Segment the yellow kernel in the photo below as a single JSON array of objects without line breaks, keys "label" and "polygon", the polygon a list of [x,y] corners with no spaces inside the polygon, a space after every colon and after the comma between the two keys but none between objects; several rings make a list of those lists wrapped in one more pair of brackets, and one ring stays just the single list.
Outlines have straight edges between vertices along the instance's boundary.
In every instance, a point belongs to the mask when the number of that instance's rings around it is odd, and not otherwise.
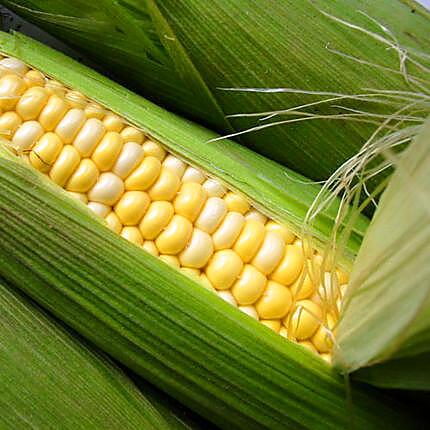
[{"label": "yellow kernel", "polygon": [[332,330],[334,329],[335,325],[335,320],[333,316],[327,313],[326,320],[327,318],[326,324],[321,324],[318,328],[315,333],[312,337],[311,340],[313,344],[319,352],[324,353],[328,352],[332,349],[333,343],[333,334]]},{"label": "yellow kernel", "polygon": [[22,123],[21,117],[14,112],[6,112],[1,115],[0,120],[0,136],[10,140],[18,128]]},{"label": "yellow kernel", "polygon": [[56,183],[60,186],[63,187],[71,176],[78,166],[80,162],[80,157],[78,151],[74,147],[70,145],[65,145],[62,150],[49,173],[50,178]]},{"label": "yellow kernel", "polygon": [[56,95],[62,98],[66,104],[68,109],[70,107],[64,99],[66,88],[59,82],[55,80],[47,79],[49,80],[46,80],[45,88],[47,89],[48,93],[52,95]]},{"label": "yellow kernel", "polygon": [[115,132],[108,132],[104,134],[104,135],[99,144],[98,144],[91,157],[94,162],[101,171],[110,171],[121,151],[123,144],[122,138],[119,133]]},{"label": "yellow kernel", "polygon": [[307,273],[305,274],[302,272],[298,278],[291,287],[291,291],[293,295],[296,300],[300,300],[308,298],[314,294],[316,289],[315,284],[312,280],[311,276]]},{"label": "yellow kernel", "polygon": [[121,178],[124,179],[140,164],[144,156],[144,152],[141,145],[133,142],[126,142],[123,146],[121,152],[118,157],[112,169],[113,173],[114,173]]},{"label": "yellow kernel", "polygon": [[264,239],[260,248],[255,256],[252,261],[252,264],[259,270],[266,275],[272,272],[279,263],[283,256],[285,251],[285,243],[283,239],[279,234],[272,232],[266,232]]},{"label": "yellow kernel", "polygon": [[123,238],[136,245],[141,246],[143,245],[143,239],[140,232],[138,228],[133,226],[124,226],[120,234]]},{"label": "yellow kernel", "polygon": [[183,183],[173,203],[174,207],[176,213],[183,216],[187,218],[193,222],[199,214],[206,200],[206,193],[200,184],[191,182],[189,183]]},{"label": "yellow kernel", "polygon": [[218,227],[223,220],[227,213],[227,207],[223,199],[216,197],[210,197],[206,202],[203,207],[195,223],[196,227],[210,234],[214,232]]},{"label": "yellow kernel", "polygon": [[199,169],[195,168],[191,166],[188,166],[185,171],[182,177],[182,181],[183,183],[190,182],[194,182],[200,184],[202,184],[205,179],[205,176],[203,172]]},{"label": "yellow kernel", "polygon": [[268,320],[261,319],[260,322],[261,323],[272,330],[278,334],[281,328],[281,321],[278,319],[266,319]]},{"label": "yellow kernel", "polygon": [[161,254],[160,256],[159,254],[159,258],[166,263],[176,268],[178,268],[180,267],[180,263],[178,258],[176,256],[172,255]]},{"label": "yellow kernel", "polygon": [[150,156],[144,158],[140,165],[131,173],[125,181],[125,188],[128,190],[145,190],[149,188],[156,181],[159,176],[161,169],[161,162],[155,157]]},{"label": "yellow kernel", "polygon": [[243,267],[243,263],[239,255],[232,250],[221,250],[214,253],[206,268],[205,273],[209,280],[216,289],[222,290],[229,289],[241,273]]},{"label": "yellow kernel", "polygon": [[63,148],[63,144],[56,134],[49,132],[43,135],[34,146],[30,154],[30,161],[33,166],[38,170],[44,172],[49,171],[51,167],[57,158]]},{"label": "yellow kernel", "polygon": [[122,196],[119,201],[115,204],[114,210],[117,215],[121,221],[125,225],[135,225],[139,223],[148,208],[150,201],[149,197],[146,192],[140,191],[126,191]]},{"label": "yellow kernel", "polygon": [[24,76],[24,81],[28,88],[34,87],[38,86],[41,87],[45,86],[46,77],[39,71],[35,70],[29,70]]},{"label": "yellow kernel", "polygon": [[18,102],[16,106],[16,111],[20,116],[24,120],[29,120],[36,119],[39,115],[43,108],[46,104],[49,96],[45,88],[39,87],[32,87],[27,90],[21,97]]},{"label": "yellow kernel", "polygon": [[287,339],[294,340],[294,339],[289,336],[288,331],[286,328],[287,327],[281,326],[280,330],[279,331],[279,335]]},{"label": "yellow kernel", "polygon": [[347,284],[349,281],[349,274],[346,272],[338,269],[336,272],[337,274],[338,281],[340,285]]},{"label": "yellow kernel", "polygon": [[112,211],[107,215],[105,219],[108,227],[113,231],[118,234],[120,234],[122,230],[123,226],[117,215]]},{"label": "yellow kernel", "polygon": [[111,207],[98,202],[88,202],[87,207],[96,215],[102,218],[105,218],[110,212],[111,211]]},{"label": "yellow kernel", "polygon": [[332,362],[332,355],[329,353],[322,353],[318,355],[323,359],[323,360],[329,364],[333,363]]},{"label": "yellow kernel", "polygon": [[255,308],[256,307],[250,306],[239,306],[238,309],[249,316],[257,320],[258,322],[259,318],[259,317]]},{"label": "yellow kernel", "polygon": [[75,192],[69,191],[68,190],[67,194],[80,202],[87,205],[88,201],[86,194],[82,193]]},{"label": "yellow kernel", "polygon": [[156,158],[161,161],[163,161],[166,155],[166,151],[163,149],[161,145],[151,140],[146,140],[143,144],[142,146],[144,150],[145,156],[151,156]]},{"label": "yellow kernel", "polygon": [[[100,140],[103,136],[105,132],[104,126],[101,121],[95,118],[91,118],[86,120],[73,142],[73,146],[78,150],[82,157],[87,157],[91,156]],[[81,113],[83,118],[84,113]]]},{"label": "yellow kernel", "polygon": [[18,59],[13,57],[7,57],[0,60],[0,74],[1,76],[13,74],[23,76],[28,70],[28,68],[25,63]]},{"label": "yellow kernel", "polygon": [[158,249],[153,241],[144,241],[142,248],[147,252],[152,255],[158,257],[159,255]]},{"label": "yellow kernel", "polygon": [[212,240],[209,234],[205,232],[198,229],[194,229],[190,241],[183,251],[179,255],[179,259],[182,266],[193,268],[201,268],[206,265],[206,264],[213,253],[213,247]]},{"label": "yellow kernel", "polygon": [[261,319],[273,319],[282,318],[289,312],[292,302],[292,295],[288,288],[283,285],[272,281],[268,281],[265,289],[261,298],[256,302],[255,306]]},{"label": "yellow kernel", "polygon": [[246,221],[242,230],[240,234],[233,247],[236,253],[241,257],[244,262],[250,262],[255,255],[260,247],[263,241],[266,232],[263,224],[257,221],[253,220]]},{"label": "yellow kernel", "polygon": [[182,273],[196,281],[200,282],[200,270],[191,268],[183,267],[181,267],[180,270]]},{"label": "yellow kernel", "polygon": [[23,80],[20,76],[12,74],[8,74],[0,78],[0,109],[7,110],[12,110],[18,102],[20,96],[25,92],[26,86]]},{"label": "yellow kernel", "polygon": [[227,190],[226,189],[219,181],[211,178],[209,178],[203,183],[203,187],[207,193],[208,197],[216,197],[221,198],[225,195]]},{"label": "yellow kernel", "polygon": [[155,239],[160,233],[167,225],[170,221],[174,214],[173,206],[170,202],[162,201],[156,201],[151,203],[139,226],[141,232],[144,238],[151,240]]},{"label": "yellow kernel", "polygon": [[237,305],[237,304],[232,294],[227,290],[218,290],[220,291],[216,291],[216,294],[223,300],[229,304],[236,307]]},{"label": "yellow kernel", "polygon": [[125,142],[132,142],[140,144],[142,144],[142,143],[144,139],[144,134],[139,130],[134,127],[130,126],[127,126],[122,130],[120,134],[124,141]]},{"label": "yellow kernel", "polygon": [[87,118],[95,118],[101,120],[104,116],[106,114],[106,110],[101,106],[95,103],[91,102],[85,106],[85,107],[84,111]]},{"label": "yellow kernel", "polygon": [[157,247],[162,254],[177,254],[184,249],[191,237],[193,228],[191,222],[186,218],[179,215],[174,215],[173,217],[162,233],[157,237],[156,242]]},{"label": "yellow kernel", "polygon": [[103,121],[103,123],[105,127],[106,131],[112,131],[119,132],[123,129],[125,124],[123,119],[118,116],[118,115],[112,113],[108,113],[104,116]]},{"label": "yellow kernel", "polygon": [[216,291],[211,283],[207,277],[203,272],[200,276],[200,281],[203,287],[208,290],[214,292]]},{"label": "yellow kernel", "polygon": [[41,112],[39,117],[39,121],[44,129],[47,131],[51,131],[55,129],[55,128],[64,116],[68,110],[68,106],[66,102],[59,96],[54,94],[50,96],[47,103]]},{"label": "yellow kernel", "polygon": [[176,173],[179,178],[182,178],[186,168],[186,164],[183,161],[172,155],[167,155],[162,164],[163,168],[168,169]]},{"label": "yellow kernel", "polygon": [[286,244],[290,244],[293,243],[296,238],[295,234],[290,230],[286,227],[274,221],[270,220],[265,225],[267,231],[269,231],[277,233],[282,236]]},{"label": "yellow kernel", "polygon": [[85,115],[83,110],[73,108],[68,111],[55,128],[55,132],[61,140],[65,143],[72,143],[75,137],[80,129],[83,125],[85,120]]},{"label": "yellow kernel", "polygon": [[168,169],[162,168],[159,176],[155,183],[151,187],[148,192],[152,200],[164,200],[169,201],[173,199],[177,193],[180,186],[180,179],[175,173]]},{"label": "yellow kernel", "polygon": [[258,300],[263,293],[266,285],[267,280],[265,276],[252,265],[247,264],[244,267],[237,281],[232,285],[231,291],[237,302],[241,305],[246,305],[251,304]]},{"label": "yellow kernel", "polygon": [[301,272],[303,268],[304,262],[304,258],[303,253],[301,248],[293,245],[287,245],[285,251],[284,257],[271,275],[270,278],[275,281],[285,285],[290,285],[297,279]]},{"label": "yellow kernel", "polygon": [[65,95],[65,100],[69,103],[70,107],[74,108],[83,109],[86,107],[87,101],[86,97],[81,93],[77,91],[67,91]]},{"label": "yellow kernel", "polygon": [[267,222],[267,217],[260,212],[254,208],[251,208],[245,215],[245,219],[247,220],[252,219],[256,221],[258,221],[264,224]]},{"label": "yellow kernel", "polygon": [[231,211],[238,212],[242,214],[245,214],[250,208],[250,206],[247,200],[243,197],[237,194],[232,192],[228,192],[225,196],[224,199],[227,205],[228,210]]},{"label": "yellow kernel", "polygon": [[100,175],[95,185],[89,190],[88,194],[88,198],[92,201],[96,201],[111,206],[115,204],[120,198],[124,192],[124,186],[123,181],[119,177],[114,174],[109,172],[105,172]]},{"label": "yellow kernel", "polygon": [[99,172],[95,164],[91,160],[87,159],[82,159],[78,167],[67,182],[66,186],[66,190],[80,193],[84,193],[91,189],[96,182],[98,178]]},{"label": "yellow kernel", "polygon": [[12,144],[15,149],[19,152],[25,151],[30,149],[33,147],[37,140],[39,140],[44,133],[44,131],[42,127],[38,121],[26,121],[19,127],[13,136],[12,140]]},{"label": "yellow kernel", "polygon": [[300,340],[309,338],[314,334],[321,322],[322,318],[322,310],[317,304],[310,300],[297,301],[290,318],[287,317],[284,321],[284,324],[289,324],[288,329],[292,336]]},{"label": "yellow kernel", "polygon": [[298,344],[307,349],[311,352],[316,354],[318,353],[313,344],[309,341],[299,341]]}]

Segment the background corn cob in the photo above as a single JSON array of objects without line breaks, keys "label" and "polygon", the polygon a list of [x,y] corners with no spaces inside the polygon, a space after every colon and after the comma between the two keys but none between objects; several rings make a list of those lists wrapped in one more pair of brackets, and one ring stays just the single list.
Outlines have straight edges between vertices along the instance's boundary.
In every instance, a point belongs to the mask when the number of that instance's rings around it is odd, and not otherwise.
[{"label": "background corn cob", "polygon": [[[0,265],[1,272],[83,334],[139,373],[145,376],[220,425],[254,428],[344,427],[348,421],[342,379],[324,363],[302,348],[280,338],[266,328],[228,306],[168,265],[117,238],[85,212],[79,204],[62,195],[59,189],[18,163],[4,159],[0,161],[0,211],[4,220],[0,227],[0,237],[4,243]],[[126,113],[128,119],[184,156],[239,188],[269,213],[274,213],[279,201],[278,216],[297,228],[307,201],[314,195],[314,187],[295,176],[286,178],[285,171],[228,142],[202,147],[210,133],[184,122],[123,90],[86,69],[49,50],[22,37],[2,35],[2,50],[6,53],[18,55],[25,61],[75,89],[91,95],[98,102],[111,107],[113,111]],[[413,420],[374,391],[353,388],[354,410],[353,419],[360,424],[377,428],[391,419],[393,426],[416,425]],[[328,211],[317,224],[320,240],[328,232],[332,212]],[[28,155],[36,167],[48,164],[36,150]],[[357,244],[358,229],[350,242],[350,250]],[[297,190],[303,191],[301,205],[294,195]],[[256,177],[248,174],[253,171],[262,171]],[[310,392],[315,396],[310,404]],[[270,184],[266,190],[261,183]]]},{"label": "background corn cob", "polygon": [[[391,40],[391,36],[379,30],[372,18],[389,30],[401,48],[430,52],[430,43],[428,38],[429,14],[415,2],[405,0],[369,2],[362,0],[348,0],[341,2],[291,2],[243,0],[219,0],[203,3],[199,0],[100,2],[96,6],[85,1],[64,2],[60,0],[22,0],[4,2],[10,8],[96,60],[128,85],[139,89],[154,100],[224,132],[239,131],[262,123],[256,118],[228,118],[228,114],[275,111],[314,102],[322,96],[296,93],[237,93],[219,90],[222,88],[276,88],[283,87],[340,94],[361,94],[366,89],[410,91],[410,87],[400,72],[399,53],[365,34],[342,25],[320,13],[319,9]],[[280,126],[241,136],[240,140],[252,148],[314,179],[325,179],[344,161],[354,155],[369,136],[374,125],[345,121],[313,120],[287,126]],[[345,107],[380,113],[391,112],[390,108],[370,106],[363,102],[353,101]],[[310,114],[331,115],[342,111],[330,105],[313,108]],[[406,60],[406,69],[413,75],[424,76]]]}]

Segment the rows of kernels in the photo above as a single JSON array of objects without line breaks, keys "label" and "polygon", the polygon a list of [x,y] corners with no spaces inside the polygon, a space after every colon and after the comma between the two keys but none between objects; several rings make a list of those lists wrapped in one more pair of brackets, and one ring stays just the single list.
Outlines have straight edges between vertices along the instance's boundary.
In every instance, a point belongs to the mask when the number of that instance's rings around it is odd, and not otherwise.
[{"label": "rows of kernels", "polygon": [[320,273],[322,257],[311,251],[309,255],[302,250],[302,242],[286,227],[268,218],[237,193],[227,190],[223,184],[171,154],[136,128],[127,124],[121,117],[88,100],[80,92],[68,90],[58,82],[46,78],[38,71],[29,69],[18,59],[2,59],[0,63],[0,135],[10,140],[13,147],[27,157],[31,165],[46,174],[105,221],[111,230],[199,282],[206,288],[217,293],[219,297],[280,335],[291,339],[329,360],[333,341],[333,332],[348,280],[347,275],[340,271]]}]

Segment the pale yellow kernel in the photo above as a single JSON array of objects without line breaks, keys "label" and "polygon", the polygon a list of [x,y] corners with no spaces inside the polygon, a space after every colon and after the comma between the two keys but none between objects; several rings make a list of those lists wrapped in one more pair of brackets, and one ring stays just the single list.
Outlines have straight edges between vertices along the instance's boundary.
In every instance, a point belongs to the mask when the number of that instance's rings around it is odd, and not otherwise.
[{"label": "pale yellow kernel", "polygon": [[95,164],[91,160],[87,159],[83,159],[77,168],[68,181],[66,185],[66,190],[80,193],[84,193],[91,189],[95,184],[99,176],[99,172]]},{"label": "pale yellow kernel", "polygon": [[115,204],[114,210],[117,215],[121,221],[123,225],[135,225],[139,223],[144,215],[149,206],[150,202],[149,196],[146,192],[140,191],[126,191],[121,197],[119,201]]},{"label": "pale yellow kernel", "polygon": [[218,290],[220,291],[216,291],[216,294],[223,300],[229,304],[236,307],[237,305],[237,304],[233,296],[230,291],[226,290]]},{"label": "pale yellow kernel", "polygon": [[104,115],[106,114],[106,110],[101,106],[93,102],[89,102],[85,107],[84,111],[87,118],[95,118],[100,120],[103,119]]},{"label": "pale yellow kernel", "polygon": [[143,239],[141,234],[138,228],[133,226],[124,226],[120,234],[123,238],[127,240],[136,245],[141,246],[143,245]]},{"label": "pale yellow kernel", "polygon": [[199,169],[195,168],[191,166],[188,166],[185,171],[182,177],[182,181],[183,183],[190,182],[194,182],[200,184],[202,184],[206,178],[203,172]]},{"label": "pale yellow kernel", "polygon": [[323,360],[329,364],[333,363],[332,362],[332,355],[329,353],[321,353],[323,354],[319,354],[319,355]]},{"label": "pale yellow kernel", "polygon": [[125,142],[119,155],[112,169],[113,173],[114,173],[121,178],[124,179],[141,163],[144,157],[144,152],[141,145],[134,142]]},{"label": "pale yellow kernel", "polygon": [[151,156],[157,158],[161,163],[164,159],[166,155],[166,151],[162,147],[161,145],[151,140],[146,140],[143,144],[142,146],[144,150],[145,156]]},{"label": "pale yellow kernel", "polygon": [[296,238],[293,243],[293,245],[299,248],[304,256],[309,259],[314,257],[314,250],[309,240],[303,240],[300,238]]},{"label": "pale yellow kernel", "polygon": [[[90,157],[93,152],[105,133],[104,127],[101,121],[95,118],[91,118],[86,120],[73,142],[73,146],[78,150],[82,157]],[[80,114],[84,117],[83,113]]]},{"label": "pale yellow kernel", "polygon": [[260,299],[256,302],[255,306],[261,319],[272,319],[283,318],[287,314],[291,307],[292,301],[292,295],[288,288],[278,283],[272,281],[268,281],[265,289]]},{"label": "pale yellow kernel", "polygon": [[245,222],[244,216],[237,212],[228,212],[218,229],[214,232],[213,236],[214,248],[217,250],[231,248],[238,237],[242,229]]},{"label": "pale yellow kernel", "polygon": [[117,215],[112,211],[107,215],[105,219],[108,227],[113,231],[118,234],[120,234],[122,230],[123,226]]},{"label": "pale yellow kernel", "polygon": [[173,206],[170,202],[162,201],[156,201],[151,203],[139,226],[140,230],[142,234],[145,239],[151,240],[155,239],[168,224],[172,218],[174,214]]},{"label": "pale yellow kernel", "polygon": [[305,341],[307,340],[303,341],[299,341],[298,344],[307,349],[311,352],[316,354],[318,353],[313,344],[309,341]]},{"label": "pale yellow kernel", "polygon": [[52,95],[56,95],[62,98],[66,104],[68,109],[70,107],[69,106],[64,97],[66,92],[66,88],[59,82],[55,80],[49,79],[47,80],[46,81],[45,88],[47,89],[48,93]]},{"label": "pale yellow kernel", "polygon": [[187,183],[183,183],[173,203],[174,207],[176,213],[183,216],[187,218],[193,222],[199,214],[206,200],[206,193],[200,184],[192,182]]},{"label": "pale yellow kernel", "polygon": [[158,249],[153,241],[144,241],[142,248],[147,252],[152,255],[158,257],[159,255]]},{"label": "pale yellow kernel", "polygon": [[291,291],[293,295],[296,300],[300,300],[305,299],[311,297],[315,293],[316,287],[315,283],[312,281],[312,277],[310,274],[302,272],[294,283],[291,287]]},{"label": "pale yellow kernel", "polygon": [[160,201],[162,200],[171,201],[176,195],[179,189],[180,185],[180,179],[175,173],[168,169],[162,168],[159,176],[155,183],[150,187],[148,193],[152,200],[156,200]]},{"label": "pale yellow kernel", "polygon": [[33,147],[37,140],[39,140],[44,133],[44,131],[42,127],[38,121],[26,121],[18,128],[13,136],[12,141],[12,145],[18,152],[27,151]]},{"label": "pale yellow kernel", "polygon": [[128,190],[145,190],[149,188],[156,181],[160,174],[161,170],[161,162],[157,158],[150,156],[144,158],[140,165],[129,175],[125,181],[125,188]]},{"label": "pale yellow kernel", "polygon": [[78,152],[74,147],[70,145],[65,145],[62,150],[49,173],[51,180],[60,186],[63,187],[66,183],[70,177],[79,165],[81,159]]},{"label": "pale yellow kernel", "polygon": [[156,238],[156,245],[160,252],[164,254],[177,254],[184,249],[191,237],[193,228],[192,223],[186,218],[179,215],[174,215],[169,223],[161,234]]},{"label": "pale yellow kernel", "polygon": [[68,109],[68,106],[64,99],[55,94],[50,96],[47,103],[40,113],[39,120],[42,126],[46,131],[53,131],[65,115]]},{"label": "pale yellow kernel", "polygon": [[278,319],[269,319],[267,320],[261,319],[260,322],[261,323],[272,330],[278,334],[281,328],[281,321]]},{"label": "pale yellow kernel", "polygon": [[206,265],[206,264],[213,253],[213,247],[212,240],[209,234],[205,232],[195,228],[193,231],[190,241],[185,248],[179,255],[179,259],[182,266],[193,268],[201,268]]},{"label": "pale yellow kernel", "polygon": [[238,306],[238,309],[249,316],[258,321],[259,319],[258,313],[257,312],[254,306]]},{"label": "pale yellow kernel", "polygon": [[282,326],[281,327],[278,333],[279,333],[279,335],[287,339],[294,340],[294,339],[290,337],[288,331],[286,327]]},{"label": "pale yellow kernel", "polygon": [[200,281],[203,287],[208,290],[212,292],[216,292],[215,288],[213,286],[207,277],[203,272],[200,276]]},{"label": "pale yellow kernel", "polygon": [[114,174],[109,172],[105,172],[100,175],[96,184],[89,190],[88,195],[89,200],[93,201],[97,201],[103,203],[107,205],[112,206],[118,201],[124,192],[124,185],[123,181],[119,177]]},{"label": "pale yellow kernel", "polygon": [[304,257],[301,248],[293,245],[287,245],[286,247],[284,256],[279,264],[269,277],[275,281],[285,285],[289,285],[293,283],[299,276],[303,268],[304,262]]},{"label": "pale yellow kernel", "polygon": [[243,267],[243,263],[239,255],[232,250],[222,250],[214,253],[206,268],[205,273],[209,280],[216,289],[222,290],[229,289],[237,279],[241,272]]},{"label": "pale yellow kernel", "polygon": [[200,277],[201,273],[199,269],[183,267],[180,268],[180,269],[182,273],[183,273],[191,277],[196,280],[199,280],[200,282]]},{"label": "pale yellow kernel", "polygon": [[94,162],[100,170],[103,172],[111,170],[118,157],[121,152],[123,146],[123,142],[121,137],[119,133],[115,132],[106,132],[100,142],[95,149],[91,157]]},{"label": "pale yellow kernel", "polygon": [[35,70],[29,70],[24,76],[24,81],[28,88],[34,87],[38,86],[41,87],[45,86],[46,79],[44,75],[39,71]]},{"label": "pale yellow kernel", "polygon": [[83,110],[74,108],[69,110],[61,120],[55,129],[55,132],[61,140],[65,143],[72,143],[78,132],[84,124],[85,120],[85,115]]},{"label": "pale yellow kernel", "polygon": [[241,305],[248,305],[257,301],[263,293],[266,285],[267,280],[265,276],[252,265],[247,264],[244,267],[239,277],[233,285],[231,291],[237,302]]},{"label": "pale yellow kernel", "polygon": [[33,167],[40,171],[44,172],[48,172],[60,153],[63,147],[63,144],[56,134],[49,132],[43,135],[37,142],[34,146],[30,154],[30,161]]},{"label": "pale yellow kernel", "polygon": [[20,76],[12,74],[8,74],[0,78],[0,109],[6,111],[11,110],[15,107],[19,100],[20,96],[25,92],[26,86],[23,80]]},{"label": "pale yellow kernel", "polygon": [[321,307],[317,304],[310,300],[303,300],[296,302],[294,309],[290,317],[287,317],[284,321],[284,325],[288,324],[288,329],[292,336],[300,340],[310,338],[315,332],[319,326],[322,320],[322,312]]},{"label": "pale yellow kernel", "polygon": [[252,263],[258,270],[267,275],[273,271],[280,261],[284,255],[285,249],[285,243],[282,237],[277,233],[272,232],[268,231],[265,236],[260,248],[255,256],[252,261]]},{"label": "pale yellow kernel", "polygon": [[69,104],[71,108],[85,109],[87,103],[87,99],[83,94],[78,91],[77,91],[71,90],[73,91],[67,91],[65,95],[65,99]]},{"label": "pale yellow kernel", "polygon": [[88,200],[86,194],[82,193],[75,192],[69,191],[68,190],[67,194],[77,200],[84,204],[87,204],[88,202]]},{"label": "pale yellow kernel", "polygon": [[232,192],[228,192],[225,196],[224,199],[227,205],[228,210],[231,211],[238,212],[242,214],[245,214],[250,209],[250,205],[247,200],[243,197],[237,194]]},{"label": "pale yellow kernel", "polygon": [[335,318],[330,314],[326,314],[326,320],[325,324],[321,324],[318,328],[313,336],[312,336],[311,340],[313,344],[319,352],[324,353],[328,352],[332,349],[333,343],[333,330],[335,326]]},{"label": "pale yellow kernel", "polygon": [[233,247],[234,251],[240,256],[245,263],[250,262],[257,252],[263,242],[266,231],[263,224],[257,221],[253,220],[246,221],[240,234]]},{"label": "pale yellow kernel", "polygon": [[227,213],[227,207],[223,199],[216,197],[211,197],[207,199],[195,223],[196,227],[211,234],[215,231],[223,220]]},{"label": "pale yellow kernel", "polygon": [[207,193],[208,197],[216,197],[221,198],[225,195],[227,191],[225,187],[217,180],[210,178],[203,183],[203,187]]},{"label": "pale yellow kernel", "polygon": [[23,76],[28,71],[28,67],[25,63],[18,59],[13,57],[7,57],[0,60],[0,76],[12,74]]},{"label": "pale yellow kernel", "polygon": [[120,134],[124,141],[125,142],[132,142],[140,144],[143,142],[145,137],[143,133],[139,130],[134,127],[130,126],[127,126],[122,130]]},{"label": "pale yellow kernel", "polygon": [[9,140],[10,140],[18,128],[22,123],[22,119],[14,112],[6,112],[1,115],[0,120],[0,136]]},{"label": "pale yellow kernel", "polygon": [[37,118],[48,100],[49,96],[45,88],[39,87],[32,87],[27,90],[21,97],[18,102],[16,106],[16,111],[19,116],[24,120],[32,120]]},{"label": "pale yellow kernel", "polygon": [[162,164],[163,168],[168,169],[169,169],[175,173],[181,179],[183,175],[187,166],[185,162],[184,162],[178,158],[172,155],[167,155]]},{"label": "pale yellow kernel", "polygon": [[272,220],[270,220],[265,224],[266,230],[280,234],[283,238],[286,244],[292,244],[296,238],[295,234],[285,226],[278,223]]},{"label": "pale yellow kernel", "polygon": [[261,222],[262,224],[266,224],[267,220],[267,217],[263,214],[254,208],[252,208],[245,214],[245,218],[246,220],[251,219]]},{"label": "pale yellow kernel", "polygon": [[88,202],[87,207],[96,215],[102,218],[105,218],[110,212],[111,211],[111,207],[98,202]]},{"label": "pale yellow kernel", "polygon": [[124,128],[125,124],[124,120],[117,115],[112,113],[107,113],[102,120],[105,127],[106,131],[111,131],[120,132]]},{"label": "pale yellow kernel", "polygon": [[161,254],[160,256],[159,254],[159,258],[166,263],[176,268],[178,268],[180,267],[180,263],[178,258],[176,256],[172,255]]}]

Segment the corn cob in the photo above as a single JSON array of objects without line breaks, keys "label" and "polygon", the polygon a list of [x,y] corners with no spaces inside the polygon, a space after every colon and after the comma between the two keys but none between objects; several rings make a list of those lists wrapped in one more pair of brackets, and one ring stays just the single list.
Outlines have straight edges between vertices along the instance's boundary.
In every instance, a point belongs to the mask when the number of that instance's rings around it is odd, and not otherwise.
[{"label": "corn cob", "polygon": [[119,235],[195,279],[222,299],[281,335],[295,341],[330,362],[333,333],[348,280],[348,273],[323,265],[323,255],[313,251],[305,253],[300,239],[287,227],[265,216],[240,194],[227,189],[220,181],[171,153],[137,127],[80,93],[61,84],[13,57],[3,56],[0,62],[0,133],[6,144],[31,165],[83,203]]}]

